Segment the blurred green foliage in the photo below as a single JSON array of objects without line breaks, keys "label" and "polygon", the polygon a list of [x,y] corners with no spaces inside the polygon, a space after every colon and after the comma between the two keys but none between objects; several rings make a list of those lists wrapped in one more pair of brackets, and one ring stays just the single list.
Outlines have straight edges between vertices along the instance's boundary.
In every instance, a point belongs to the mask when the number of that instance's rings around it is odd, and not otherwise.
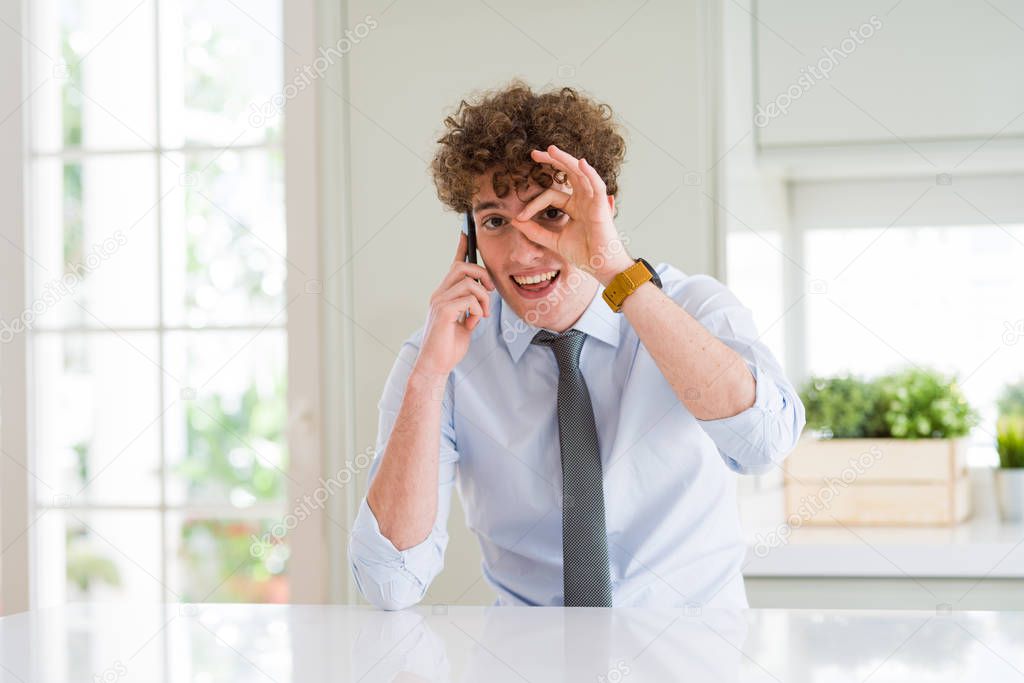
[{"label": "blurred green foliage", "polygon": [[851,374],[832,378],[814,377],[808,381],[801,393],[801,398],[805,406],[808,427],[825,432],[830,438],[865,438],[882,436],[879,419],[870,419],[876,415],[880,397],[877,386]]},{"label": "blurred green foliage", "polygon": [[185,455],[174,471],[186,479],[190,499],[212,498],[222,503],[233,494],[253,502],[280,500],[284,494],[283,472],[287,470],[287,458],[284,452],[286,419],[285,379],[280,375],[275,378],[273,391],[263,396],[256,385],[248,386],[237,401],[216,394],[197,398],[186,403],[187,438]]},{"label": "blurred green foliage", "polygon": [[[286,389],[284,377],[277,374],[270,395],[262,393],[257,385],[250,385],[236,402],[215,394],[187,402],[187,447],[185,457],[175,469],[188,483],[189,498],[228,501],[273,502],[284,498],[287,458],[285,450],[286,408]],[[183,598],[188,601],[247,602],[282,602],[288,600],[285,573],[288,547],[280,542],[259,553],[252,552],[253,538],[266,538],[276,521],[207,519],[198,517],[185,519],[181,531],[180,558],[187,570]]]},{"label": "blurred green foliage", "polygon": [[88,593],[93,586],[100,583],[115,587],[121,586],[122,581],[117,565],[107,556],[97,551],[95,544],[91,542],[89,533],[83,528],[69,528],[66,533],[66,574],[68,582],[73,585],[83,594]]},{"label": "blurred green foliage", "polygon": [[998,413],[996,443],[1001,468],[1024,468],[1024,378],[1014,383],[1006,385],[997,400]]},{"label": "blurred green foliage", "polygon": [[1024,468],[1024,414],[1002,415],[997,421],[997,450],[1001,468]]},{"label": "blurred green foliage", "polygon": [[997,400],[997,408],[1000,416],[1024,415],[1024,378],[1014,383],[1006,385]]},{"label": "blurred green foliage", "polygon": [[181,529],[181,557],[187,568],[186,581],[181,598],[188,602],[288,602],[288,587],[284,570],[289,556],[286,544],[277,543],[257,554],[252,553],[253,538],[270,537],[273,523],[256,520],[229,520],[196,518],[186,520]]},{"label": "blurred green foliage", "polygon": [[850,375],[834,377],[812,377],[799,393],[806,408],[807,427],[820,431],[828,438],[954,438],[968,434],[978,421],[979,415],[967,402],[954,376],[950,377],[932,369],[915,367],[869,380]]},{"label": "blurred green foliage", "polygon": [[910,368],[895,374],[883,376],[877,380],[881,395],[882,418],[893,438],[952,438],[967,435],[978,422],[979,416],[966,400],[958,384],[955,376],[949,377],[931,369]]}]

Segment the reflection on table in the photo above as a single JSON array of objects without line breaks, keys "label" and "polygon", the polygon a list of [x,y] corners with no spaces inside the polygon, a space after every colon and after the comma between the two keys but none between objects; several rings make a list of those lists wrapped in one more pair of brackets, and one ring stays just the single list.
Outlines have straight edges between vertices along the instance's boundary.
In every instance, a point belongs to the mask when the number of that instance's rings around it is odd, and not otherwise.
[{"label": "reflection on table", "polygon": [[948,612],[674,609],[619,609],[426,606],[399,612],[385,612],[366,607],[208,604],[147,606],[78,604],[0,618],[0,681],[275,681],[600,681],[828,681],[899,680],[932,681],[1008,680],[1024,672],[1024,612]]}]

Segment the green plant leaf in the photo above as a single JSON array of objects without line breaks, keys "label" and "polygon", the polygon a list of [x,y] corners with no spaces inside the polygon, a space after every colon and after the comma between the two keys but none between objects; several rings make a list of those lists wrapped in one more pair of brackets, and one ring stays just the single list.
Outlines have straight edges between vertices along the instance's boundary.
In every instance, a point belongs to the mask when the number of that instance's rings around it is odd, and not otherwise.
[{"label": "green plant leaf", "polygon": [[807,426],[833,438],[954,438],[968,434],[978,420],[978,413],[969,406],[954,377],[948,377],[935,370],[915,367],[869,381],[850,375],[827,378],[814,376],[801,390],[801,399],[805,404]]}]

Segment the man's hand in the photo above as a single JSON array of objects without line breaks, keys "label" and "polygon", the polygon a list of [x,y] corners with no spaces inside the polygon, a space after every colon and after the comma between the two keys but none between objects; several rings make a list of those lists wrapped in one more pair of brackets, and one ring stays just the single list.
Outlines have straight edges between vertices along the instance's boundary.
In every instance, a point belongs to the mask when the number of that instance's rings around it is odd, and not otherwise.
[{"label": "man's hand", "polygon": [[[460,234],[455,259],[445,277],[430,298],[430,308],[420,351],[415,364],[417,370],[429,374],[446,376],[461,360],[467,352],[472,332],[482,318],[490,316],[490,303],[489,292],[494,290],[495,286],[485,267],[463,261],[467,246],[466,234]],[[470,315],[462,320],[468,308]]]},{"label": "man's hand", "polygon": [[577,267],[591,274],[606,286],[614,276],[635,263],[627,253],[613,222],[614,198],[607,194],[606,185],[596,170],[583,159],[578,159],[551,144],[546,150],[533,150],[530,155],[537,163],[545,163],[566,173],[572,193],[553,188],[546,190],[529,203],[517,217],[518,221],[525,221],[552,206],[563,211],[569,216],[569,222],[559,230],[553,231],[538,225],[536,221],[520,222],[517,226],[529,239],[557,252]]}]

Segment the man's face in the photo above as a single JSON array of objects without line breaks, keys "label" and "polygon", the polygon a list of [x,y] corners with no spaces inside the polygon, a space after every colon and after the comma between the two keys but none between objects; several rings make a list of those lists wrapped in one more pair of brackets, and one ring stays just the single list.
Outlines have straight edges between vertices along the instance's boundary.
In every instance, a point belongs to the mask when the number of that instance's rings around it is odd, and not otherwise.
[{"label": "man's face", "polygon": [[[516,215],[544,189],[531,180],[528,186],[518,194],[511,190],[501,199],[493,191],[492,170],[477,179],[477,192],[473,198],[473,214],[476,227],[478,248],[502,298],[526,323],[558,332],[566,330],[576,322],[593,299],[598,283],[592,276],[570,264],[558,253],[532,241],[517,227],[531,221],[543,228],[557,232],[565,228],[569,222],[568,216],[557,208],[549,207],[523,221],[516,221]],[[552,187],[569,192],[569,185],[555,183]]]}]

